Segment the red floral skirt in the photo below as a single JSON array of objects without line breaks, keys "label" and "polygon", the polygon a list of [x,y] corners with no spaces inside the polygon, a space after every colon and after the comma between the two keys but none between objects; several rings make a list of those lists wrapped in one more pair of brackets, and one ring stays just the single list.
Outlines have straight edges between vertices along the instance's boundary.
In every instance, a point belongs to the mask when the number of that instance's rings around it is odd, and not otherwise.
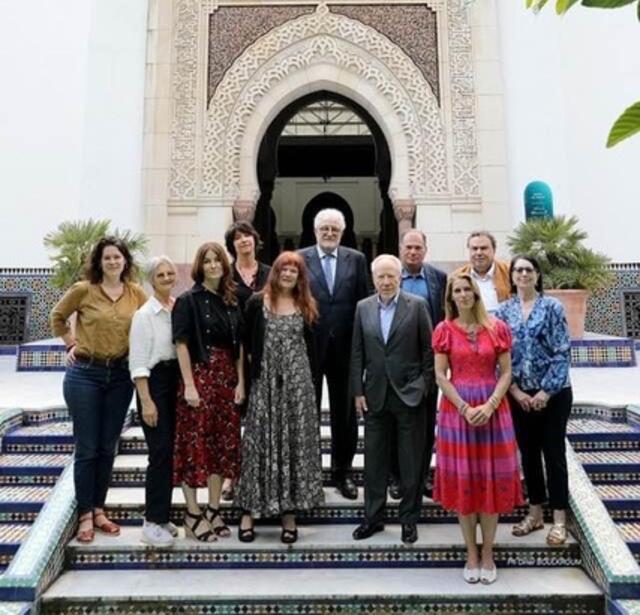
[{"label": "red floral skirt", "polygon": [[173,470],[173,481],[176,486],[184,482],[191,487],[206,487],[208,476],[215,474],[230,478],[239,476],[240,462],[240,415],[234,402],[234,390],[237,384],[237,374],[231,349],[213,349],[208,363],[194,363],[192,367],[195,386],[201,399],[198,409],[188,405],[184,397],[184,382],[180,381],[178,393],[176,413],[176,427]]}]

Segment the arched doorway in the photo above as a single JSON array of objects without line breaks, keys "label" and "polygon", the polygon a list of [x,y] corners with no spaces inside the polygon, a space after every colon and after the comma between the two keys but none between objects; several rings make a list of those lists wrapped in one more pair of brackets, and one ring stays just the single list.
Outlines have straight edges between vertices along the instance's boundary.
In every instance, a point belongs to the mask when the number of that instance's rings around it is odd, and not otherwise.
[{"label": "arched doorway", "polygon": [[[254,223],[265,243],[261,258],[270,263],[284,247],[309,245],[308,228],[300,228],[300,222],[305,206],[323,193],[333,194],[348,203],[349,209],[356,213],[351,228],[353,236],[345,235],[343,244],[363,249],[369,257],[381,252],[397,253],[398,230],[392,204],[388,194],[391,175],[391,158],[387,142],[378,124],[362,106],[350,99],[334,92],[319,90],[298,99],[286,106],[270,124],[261,141],[257,159],[257,173],[260,193],[255,212]],[[348,199],[340,193],[338,177],[368,182],[369,198],[362,196],[355,199]],[[300,134],[296,134],[294,119],[306,113],[310,114],[311,121],[301,120],[301,124],[307,124]],[[285,228],[285,217],[296,220],[296,228]],[[282,183],[287,183],[294,196],[282,194]],[[312,198],[304,198],[305,190],[317,191]],[[279,205],[279,215],[273,206],[274,192]],[[318,210],[331,205],[318,199]],[[365,129],[360,131],[354,127],[359,123]],[[311,128],[319,132],[313,135]]]},{"label": "arched doorway", "polygon": [[301,248],[315,244],[315,234],[313,224],[316,214],[323,209],[330,208],[336,209],[342,213],[345,217],[346,227],[341,241],[342,245],[353,248],[357,248],[357,243],[354,228],[354,218],[353,211],[348,202],[342,197],[336,193],[327,191],[320,194],[312,198],[304,208],[302,216],[302,232],[298,247]]}]

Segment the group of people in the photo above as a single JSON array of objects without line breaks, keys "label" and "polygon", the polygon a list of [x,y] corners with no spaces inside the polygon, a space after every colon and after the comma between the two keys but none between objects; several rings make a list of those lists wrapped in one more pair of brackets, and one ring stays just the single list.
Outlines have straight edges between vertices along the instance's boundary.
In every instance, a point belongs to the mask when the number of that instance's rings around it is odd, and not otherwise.
[{"label": "group of people", "polygon": [[[323,378],[327,381],[331,430],[331,474],[334,485],[346,499],[359,497],[351,472],[358,436],[357,414],[365,418],[364,519],[352,534],[359,541],[383,530],[388,490],[398,500],[403,543],[415,543],[424,492],[458,516],[467,550],[464,580],[491,584],[498,576],[492,554],[498,516],[523,503],[518,448],[529,501],[529,512],[511,531],[519,537],[544,527],[542,506],[548,499],[554,519],[546,541],[559,545],[567,539],[568,480],[565,456],[565,434],[572,401],[569,376],[570,341],[562,304],[543,294],[541,269],[533,257],[518,254],[509,264],[495,259],[495,237],[482,230],[468,237],[470,263],[449,276],[426,262],[427,242],[424,232],[412,228],[400,237],[400,257],[381,254],[370,264],[374,290],[371,294],[364,254],[340,245],[346,222],[340,211],[325,208],[313,220],[317,244],[296,252],[282,252],[270,268],[256,260],[261,240],[250,222],[236,221],[225,234],[225,246],[211,241],[199,247],[191,267],[192,288],[172,299],[178,272],[167,256],[151,258],[144,273],[154,293],[149,298],[135,280],[135,266],[126,245],[112,236],[99,240],[88,259],[85,280],[74,285],[52,310],[52,329],[68,346],[64,394],[73,422],[75,446],[74,474],[79,514],[77,541],[92,542],[96,531],[117,535],[121,528],[105,515],[104,505],[120,432],[134,391],[149,451],[143,543],[170,547],[178,530],[169,520],[173,486],[182,486],[186,504],[185,535],[209,543],[232,533],[220,512],[221,491],[232,492],[235,505],[242,510],[237,537],[246,543],[255,540],[254,518],[280,516],[282,543],[297,541],[296,514],[316,508],[324,499],[320,442],[320,407]],[[209,495],[203,508],[198,501],[196,489],[206,487]],[[427,484],[435,439],[435,481]],[[480,550],[475,539],[478,523],[483,537]]]}]

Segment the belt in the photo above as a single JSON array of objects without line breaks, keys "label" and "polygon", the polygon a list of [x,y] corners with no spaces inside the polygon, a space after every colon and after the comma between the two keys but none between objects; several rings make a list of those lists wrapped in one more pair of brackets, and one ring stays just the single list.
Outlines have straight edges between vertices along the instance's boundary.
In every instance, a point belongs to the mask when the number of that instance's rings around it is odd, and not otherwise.
[{"label": "belt", "polygon": [[124,367],[128,366],[128,356],[126,355],[118,357],[100,358],[94,356],[82,355],[75,355],[75,359],[80,362],[88,365],[92,365],[109,368]]}]

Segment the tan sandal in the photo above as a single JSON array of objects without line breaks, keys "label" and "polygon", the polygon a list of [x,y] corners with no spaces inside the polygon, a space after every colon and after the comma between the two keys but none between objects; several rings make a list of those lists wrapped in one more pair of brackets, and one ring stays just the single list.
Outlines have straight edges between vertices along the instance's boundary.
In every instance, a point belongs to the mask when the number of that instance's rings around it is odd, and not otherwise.
[{"label": "tan sandal", "polygon": [[95,538],[95,531],[93,523],[93,513],[90,511],[85,513],[79,517],[79,523],[76,535],[76,540],[81,543],[86,544],[93,542]]},{"label": "tan sandal", "polygon": [[532,515],[526,515],[522,521],[512,527],[512,535],[519,537],[525,536],[533,532],[544,528],[544,521],[535,519]]},{"label": "tan sandal", "polygon": [[551,528],[546,538],[547,544],[551,546],[556,546],[561,545],[565,543],[567,539],[567,530],[565,524],[561,523],[554,523]]}]

